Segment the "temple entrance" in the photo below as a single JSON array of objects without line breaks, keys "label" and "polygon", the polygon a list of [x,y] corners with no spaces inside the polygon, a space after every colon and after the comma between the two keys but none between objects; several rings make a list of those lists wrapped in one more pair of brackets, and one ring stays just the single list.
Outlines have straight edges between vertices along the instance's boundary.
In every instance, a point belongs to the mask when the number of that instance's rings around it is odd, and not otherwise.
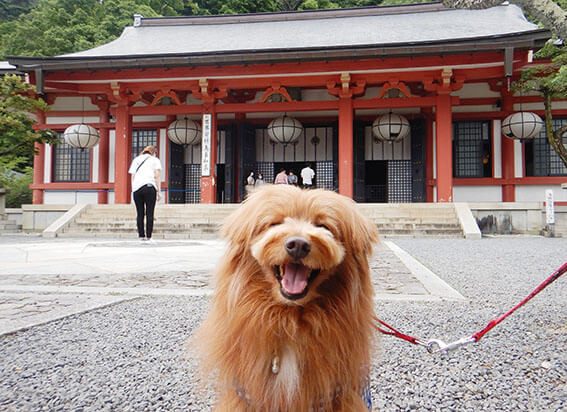
[{"label": "temple entrance", "polygon": [[372,203],[386,203],[388,200],[388,161],[367,161],[365,164],[365,174],[366,178],[365,187],[365,201]]}]

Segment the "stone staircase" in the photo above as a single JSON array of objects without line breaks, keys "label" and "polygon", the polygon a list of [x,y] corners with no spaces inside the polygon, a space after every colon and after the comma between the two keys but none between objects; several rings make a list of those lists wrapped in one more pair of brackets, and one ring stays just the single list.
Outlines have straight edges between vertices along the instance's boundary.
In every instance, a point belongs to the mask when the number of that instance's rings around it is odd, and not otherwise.
[{"label": "stone staircase", "polygon": [[[190,204],[185,205],[173,204],[157,205],[154,216],[154,227],[152,237],[156,239],[208,239],[218,237],[218,230],[223,220],[239,205],[235,204],[220,204],[212,205]],[[135,205],[120,205],[89,205],[56,235],[60,237],[93,237],[116,238],[137,238]]]},{"label": "stone staircase", "polygon": [[[406,203],[408,204],[359,204],[360,211],[376,224],[382,236],[429,237],[463,237],[464,233],[454,204]],[[168,204],[156,206],[153,239],[209,239],[218,237],[218,229],[226,217],[237,208],[238,204],[221,204],[211,205],[197,204],[175,205]],[[67,237],[137,238],[137,234],[135,221],[136,217],[134,205],[89,205],[84,208],[57,232],[56,236]]]},{"label": "stone staircase", "polygon": [[398,237],[463,237],[464,233],[454,204],[450,203],[388,203],[370,204],[359,204],[359,208],[363,214],[369,218],[377,226],[381,236]]},{"label": "stone staircase", "polygon": [[8,219],[6,215],[4,215],[0,214],[0,233],[14,233],[19,232],[19,229],[17,224],[14,220]]}]

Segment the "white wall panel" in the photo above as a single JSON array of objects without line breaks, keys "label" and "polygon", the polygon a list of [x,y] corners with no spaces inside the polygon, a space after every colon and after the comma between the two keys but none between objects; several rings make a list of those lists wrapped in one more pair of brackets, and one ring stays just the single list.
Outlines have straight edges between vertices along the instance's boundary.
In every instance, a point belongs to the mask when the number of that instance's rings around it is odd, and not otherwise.
[{"label": "white wall panel", "polygon": [[[534,201],[543,202],[545,199],[545,191],[549,189],[553,189],[554,200],[563,202],[567,201],[567,189],[561,189],[561,185],[516,185],[516,201],[520,202],[523,201]],[[567,176],[565,180],[567,183]]]},{"label": "white wall panel", "polygon": [[501,194],[502,190],[500,185],[488,185],[486,186],[454,186],[453,191],[453,198],[455,202],[501,202]]}]

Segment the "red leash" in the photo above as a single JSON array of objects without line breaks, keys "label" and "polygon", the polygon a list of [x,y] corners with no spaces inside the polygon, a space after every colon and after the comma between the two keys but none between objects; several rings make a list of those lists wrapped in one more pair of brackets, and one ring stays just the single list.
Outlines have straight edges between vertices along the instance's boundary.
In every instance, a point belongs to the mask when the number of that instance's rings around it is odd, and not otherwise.
[{"label": "red leash", "polygon": [[426,342],[422,340],[402,333],[374,316],[374,320],[381,325],[389,329],[389,330],[382,329],[379,325],[375,324],[374,327],[381,333],[397,337],[413,344],[417,344],[426,347],[430,353],[436,353],[442,351],[447,352],[466,344],[478,342],[483,336],[518,309],[524,305],[544,289],[564,274],[567,270],[567,262],[566,262],[522,301],[507,312],[496,319],[491,320],[484,329],[466,338],[447,344],[440,340],[436,339],[430,340]]}]

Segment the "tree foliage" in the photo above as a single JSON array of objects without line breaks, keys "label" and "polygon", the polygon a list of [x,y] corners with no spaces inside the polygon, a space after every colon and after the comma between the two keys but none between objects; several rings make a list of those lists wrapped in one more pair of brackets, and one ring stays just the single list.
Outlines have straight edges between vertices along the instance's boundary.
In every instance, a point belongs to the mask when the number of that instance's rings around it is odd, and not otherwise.
[{"label": "tree foliage", "polygon": [[8,21],[13,20],[25,13],[27,13],[37,4],[38,0],[2,0],[0,3],[0,22]]},{"label": "tree foliage", "polygon": [[[138,13],[148,17],[159,16],[149,4],[151,0],[105,0],[102,4],[97,0],[40,0],[38,5],[29,13],[21,16],[17,19],[0,25],[0,54],[5,55],[50,56],[59,55],[87,49],[106,43],[118,37],[126,25],[132,24],[133,14]],[[160,10],[170,12],[165,3]]]},{"label": "tree foliage", "polygon": [[[521,80],[516,83],[514,88],[527,91],[534,91],[540,94],[544,100],[546,134],[548,141],[567,168],[567,147],[564,142],[564,136],[567,132],[567,125],[554,131],[552,117],[552,98],[567,98],[567,50],[565,46],[557,47],[553,43],[549,43],[535,55],[540,63],[522,72]],[[510,0],[510,2],[519,5],[528,13],[551,31],[559,39],[567,40],[567,0]],[[501,1],[493,0],[444,0],[445,6],[463,8],[485,8],[495,6]]]},{"label": "tree foliage", "polygon": [[57,143],[57,135],[50,130],[33,131],[33,125],[37,122],[29,115],[38,111],[46,111],[50,108],[47,103],[41,99],[36,98],[34,86],[24,82],[21,78],[15,75],[6,75],[0,78],[0,165],[9,166],[11,170],[16,170],[29,162],[29,158],[34,154],[34,143]]}]

